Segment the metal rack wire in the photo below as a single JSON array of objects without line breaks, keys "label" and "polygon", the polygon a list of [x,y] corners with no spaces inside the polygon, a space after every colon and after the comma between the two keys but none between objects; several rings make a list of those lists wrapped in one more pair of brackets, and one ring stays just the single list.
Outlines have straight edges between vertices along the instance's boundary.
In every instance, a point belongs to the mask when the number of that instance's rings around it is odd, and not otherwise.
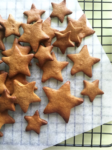
[{"label": "metal rack wire", "polygon": [[[107,8],[108,9],[104,9],[103,6],[106,4],[112,5],[112,0],[111,1],[107,0],[109,1],[103,0],[78,0],[79,3],[82,7],[83,12],[86,14],[86,12],[91,12],[92,16],[88,18],[88,16],[86,15],[88,19],[91,23],[93,29],[97,32],[97,29],[99,29],[101,30],[100,34],[97,34],[98,37],[105,51],[106,48],[106,54],[107,54],[109,58],[111,63],[112,63],[111,56],[112,56],[111,47],[112,49],[112,45],[111,41],[109,44],[108,42],[104,43],[104,38],[111,38],[112,36],[111,34],[105,34],[103,30],[105,29],[106,30],[111,30],[112,28],[112,24],[109,24],[109,26],[104,26],[104,20],[107,21],[108,21],[112,20],[112,16],[111,18],[104,18],[103,13],[106,12],[112,12],[112,8],[111,10]],[[76,138],[74,135],[73,139],[73,143],[69,144],[68,144],[66,140],[63,143],[55,145],[58,146],[62,146],[79,147],[111,147],[112,145],[112,143],[108,144],[104,144],[102,143],[104,136],[109,135],[112,137],[112,133],[108,133],[103,131],[103,129],[106,125],[106,127],[110,126],[112,130],[112,123],[107,123],[102,125],[101,124],[99,132],[95,132],[93,128],[91,131],[83,133],[82,135],[82,139],[80,139],[81,143],[82,144],[77,144],[76,142]],[[91,138],[90,144],[85,144],[85,137],[88,133],[89,134]],[[99,144],[95,144],[93,141],[94,135],[99,135]],[[101,13],[101,17],[97,18],[96,19],[94,14],[95,12],[99,12]],[[98,19],[101,23],[100,27],[95,25],[95,20],[96,22]],[[100,9],[95,9],[95,5],[97,4],[100,5]],[[86,8],[86,4],[87,5],[90,4],[91,6],[91,8]]]}]

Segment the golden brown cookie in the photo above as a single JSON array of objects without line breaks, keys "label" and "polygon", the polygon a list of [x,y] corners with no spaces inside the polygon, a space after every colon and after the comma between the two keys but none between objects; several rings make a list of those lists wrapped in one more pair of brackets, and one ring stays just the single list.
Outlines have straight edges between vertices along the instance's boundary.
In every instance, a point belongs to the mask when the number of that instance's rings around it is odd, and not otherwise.
[{"label": "golden brown cookie", "polygon": [[19,73],[21,73],[25,75],[30,76],[30,72],[28,66],[28,65],[33,57],[34,55],[35,54],[30,54],[24,55],[20,52],[17,46],[15,46],[13,50],[13,53],[8,57],[2,57],[3,62],[5,62],[9,67],[9,76],[10,78],[14,76]]},{"label": "golden brown cookie", "polygon": [[24,116],[25,120],[29,123],[28,124],[26,128],[26,131],[34,130],[38,135],[40,133],[40,129],[42,125],[46,125],[47,123],[48,122],[40,118],[39,113],[37,110],[33,116]]},{"label": "golden brown cookie", "polygon": [[1,133],[0,131],[0,137],[4,136],[3,135],[2,131]]},{"label": "golden brown cookie", "polygon": [[5,50],[5,46],[3,42],[3,38],[5,37],[5,30],[0,24],[0,50],[4,51]]},{"label": "golden brown cookie", "polygon": [[[79,33],[80,38],[83,38],[90,35],[95,33],[95,31],[87,26],[86,20],[86,16],[84,13],[77,21],[73,19],[70,17],[67,18],[68,22],[71,21],[74,27],[82,27],[83,28],[80,34]],[[77,46],[80,46],[81,42],[80,43],[76,43]]]},{"label": "golden brown cookie", "polygon": [[37,58],[40,66],[43,66],[44,64],[47,60],[52,61],[53,59],[53,58],[51,54],[51,53],[53,46],[51,46],[45,47],[41,45],[40,46],[38,50],[35,54],[34,57]]},{"label": "golden brown cookie", "polygon": [[42,29],[49,37],[49,39],[44,41],[43,42],[44,45],[46,46],[50,46],[51,44],[52,39],[55,37],[55,32],[59,31],[51,27],[51,19],[49,16],[42,24]]},{"label": "golden brown cookie", "polygon": [[25,85],[24,85],[18,81],[16,80],[14,80],[14,91],[12,95],[12,96],[16,96],[15,104],[19,104],[24,113],[26,113],[30,104],[31,103],[36,102],[40,102],[41,100],[34,92],[35,83],[34,81],[29,83]]},{"label": "golden brown cookie", "polygon": [[[11,78],[8,76],[7,77],[5,84],[7,88],[10,92],[10,94],[13,94],[14,90],[14,80],[16,80],[25,85],[29,83],[26,79],[26,76],[23,74],[20,73]],[[37,87],[35,86],[34,90],[37,90]]]},{"label": "golden brown cookie", "polygon": [[87,76],[92,77],[92,66],[96,63],[100,61],[100,60],[101,59],[90,56],[87,48],[87,45],[85,45],[78,54],[69,54],[66,56],[74,62],[74,64],[71,70],[71,75],[73,75],[77,73],[78,72],[82,72],[86,74]]},{"label": "golden brown cookie", "polygon": [[7,110],[15,111],[15,108],[14,104],[16,97],[14,96],[10,96],[8,91],[6,90],[4,90],[0,98],[0,112],[3,112]]},{"label": "golden brown cookie", "polygon": [[3,71],[0,71],[0,94],[2,94],[5,89],[9,92],[5,84],[5,83],[7,76],[8,73]]},{"label": "golden brown cookie", "polygon": [[99,89],[99,80],[96,80],[91,83],[85,80],[83,82],[84,84],[84,88],[82,92],[80,93],[83,95],[87,95],[92,103],[93,101],[97,95],[101,95],[105,93],[103,91]]},{"label": "golden brown cookie", "polygon": [[3,63],[2,59],[1,61],[0,59],[0,64]]},{"label": "golden brown cookie", "polygon": [[44,13],[46,12],[43,10],[38,10],[34,4],[32,4],[31,9],[29,11],[25,11],[24,13],[27,17],[28,16],[27,22],[28,24],[34,22],[35,21],[37,21],[42,18],[40,16]]},{"label": "golden brown cookie", "polygon": [[69,47],[74,47],[75,45],[74,44],[70,39],[70,37],[71,31],[68,32],[64,34],[57,32],[55,32],[57,40],[53,43],[53,46],[59,47],[62,53],[64,54],[68,46]]},{"label": "golden brown cookie", "polygon": [[52,3],[54,2],[51,3],[53,8],[53,12],[51,13],[50,17],[58,17],[62,24],[63,20],[64,22],[64,17],[67,15],[71,14],[73,12],[69,10],[66,6],[66,0],[61,1],[63,2],[56,4],[58,3]]},{"label": "golden brown cookie", "polygon": [[4,124],[11,124],[15,123],[15,120],[9,115],[7,110],[3,112],[0,112],[0,130],[1,128]]},{"label": "golden brown cookie", "polygon": [[18,43],[18,39],[16,38],[15,37],[12,48],[2,52],[3,55],[6,56],[10,56],[13,52],[13,48],[14,50],[15,46],[17,46],[21,53],[24,55],[28,54],[31,50],[31,47],[29,46],[23,46]]},{"label": "golden brown cookie", "polygon": [[81,32],[83,28],[81,27],[74,27],[71,21],[70,21],[67,26],[67,28],[63,31],[61,31],[59,32],[64,34],[70,31],[71,31],[70,38],[70,40],[76,43],[82,42],[80,41],[82,40],[79,36],[79,35]]},{"label": "golden brown cookie", "polygon": [[63,62],[57,61],[56,57],[55,56],[54,52],[51,53],[51,54],[53,58],[53,61],[47,61],[41,68],[37,62],[37,65],[43,70],[42,81],[43,82],[44,82],[51,78],[54,78],[62,82],[63,80],[62,73],[61,75],[61,70],[63,70],[68,64],[68,62]]},{"label": "golden brown cookie", "polygon": [[7,20],[4,20],[0,18],[0,23],[5,29],[5,37],[7,37],[13,34],[19,36],[20,36],[19,30],[19,26],[20,27],[22,23],[20,22],[15,21],[15,20],[11,14],[10,14]]},{"label": "golden brown cookie", "polygon": [[22,24],[21,26],[23,27],[24,31],[23,35],[17,40],[20,42],[26,42],[30,44],[34,52],[36,52],[39,46],[39,44],[41,41],[49,39],[49,37],[42,29],[42,20],[40,20],[38,21],[33,24]]},{"label": "golden brown cookie", "polygon": [[81,104],[82,102],[83,104],[83,100],[82,98],[78,98],[72,95],[71,96],[70,87],[70,83],[68,80],[66,83],[61,86],[58,90],[52,89],[48,87],[43,87],[43,89],[45,93],[48,98],[49,102],[44,111],[44,114],[57,113],[64,119],[66,123],[68,123],[70,115],[70,110],[74,107]]}]

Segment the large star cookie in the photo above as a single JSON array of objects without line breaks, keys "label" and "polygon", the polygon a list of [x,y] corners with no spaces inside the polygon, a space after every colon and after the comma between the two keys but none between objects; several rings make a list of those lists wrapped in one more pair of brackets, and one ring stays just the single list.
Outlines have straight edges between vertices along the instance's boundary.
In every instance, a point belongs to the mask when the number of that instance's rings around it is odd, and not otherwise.
[{"label": "large star cookie", "polygon": [[0,98],[0,112],[5,112],[3,111],[8,110],[15,111],[15,107],[14,104],[16,97],[14,96],[10,96],[8,92],[6,91],[8,90],[4,90]]},{"label": "large star cookie", "polygon": [[85,80],[83,82],[84,84],[84,88],[82,92],[80,93],[83,95],[87,95],[92,103],[93,101],[97,95],[101,95],[105,93],[103,91],[99,89],[99,80],[96,80],[91,83]]},{"label": "large star cookie", "polygon": [[5,50],[5,46],[3,42],[3,38],[5,37],[5,30],[0,24],[0,50],[4,51]]},{"label": "large star cookie", "polygon": [[46,61],[49,60],[50,61],[51,60],[52,62],[53,58],[51,54],[51,53],[53,46],[43,47],[45,46],[40,45],[39,49],[38,50],[35,54],[34,57],[37,58],[40,66],[43,66]]},{"label": "large star cookie", "polygon": [[33,24],[22,24],[21,26],[23,27],[24,31],[23,35],[17,40],[20,42],[26,42],[30,44],[34,52],[36,52],[39,46],[39,43],[42,41],[49,39],[49,37],[42,29],[42,20],[40,20],[38,21]]},{"label": "large star cookie", "polygon": [[[5,83],[7,76],[8,73],[3,71],[0,71],[0,94],[2,94],[5,89],[8,90],[6,86]],[[10,91],[8,91],[8,92],[9,92]]]},{"label": "large star cookie", "polygon": [[68,64],[68,62],[63,62],[57,61],[56,57],[55,56],[54,52],[51,53],[53,54],[51,54],[53,58],[53,61],[48,61],[41,67],[37,64],[43,71],[42,80],[42,82],[44,82],[51,78],[54,78],[60,81],[63,81],[63,76],[62,78],[61,70],[65,68]]},{"label": "large star cookie", "polygon": [[51,3],[53,8],[53,12],[51,13],[50,17],[58,17],[61,22],[62,23],[64,19],[65,16],[70,14],[73,12],[69,10],[66,6],[66,0],[61,1],[63,2],[56,4],[58,3]]},{"label": "large star cookie", "polygon": [[[83,29],[79,35],[81,39],[82,38],[83,38],[90,35],[95,33],[95,31],[87,26],[86,20],[86,16],[84,13],[77,21],[69,17],[67,19],[69,23],[71,21],[74,27],[83,27]],[[81,42],[80,43],[76,43],[77,46],[80,46]]]},{"label": "large star cookie", "polygon": [[68,80],[66,83],[61,86],[58,90],[52,89],[48,87],[43,87],[44,92],[45,92],[47,97],[48,97],[49,102],[44,111],[45,114],[55,113],[55,112],[59,114],[65,121],[67,123],[68,123],[70,115],[70,110],[74,107],[81,104],[82,102],[83,104],[83,100],[82,98],[78,98],[72,95],[71,96],[70,87],[70,83]]},{"label": "large star cookie", "polygon": [[77,54],[69,54],[67,55],[69,59],[71,59],[74,63],[74,64],[71,70],[71,75],[73,75],[77,73],[78,72],[84,72],[87,76],[92,77],[92,66],[96,63],[100,61],[100,60],[101,59],[90,56],[86,45],[84,46],[83,46],[82,50]]},{"label": "large star cookie", "polygon": [[62,53],[64,54],[67,48],[70,47],[74,47],[75,45],[74,44],[70,39],[70,37],[71,31],[68,32],[64,34],[57,32],[55,32],[57,40],[53,43],[53,46],[59,47]]},{"label": "large star cookie", "polygon": [[26,131],[34,130],[38,135],[40,133],[40,129],[42,125],[46,125],[47,123],[48,122],[40,118],[39,113],[37,110],[33,116],[26,116],[24,117],[25,119],[28,123],[27,128],[26,126]]},{"label": "large star cookie", "polygon": [[27,22],[28,24],[34,22],[35,21],[37,21],[42,18],[40,16],[44,13],[46,12],[43,10],[38,10],[34,4],[32,4],[31,9],[29,11],[25,11],[24,13],[27,17],[28,16]]},{"label": "large star cookie", "polygon": [[19,73],[21,73],[25,75],[30,76],[30,72],[28,66],[28,65],[33,57],[34,55],[35,54],[30,54],[24,55],[20,52],[17,46],[15,46],[13,50],[13,53],[8,57],[2,57],[3,62],[5,62],[9,67],[9,77],[12,77]]},{"label": "large star cookie", "polygon": [[7,37],[11,35],[12,34],[19,36],[20,36],[19,30],[19,26],[20,27],[22,23],[20,22],[15,21],[15,20],[11,14],[10,14],[7,20],[4,20],[0,18],[0,23],[5,29],[5,37]]},{"label": "large star cookie", "polygon": [[49,16],[42,24],[42,29],[49,37],[49,39],[44,41],[43,42],[44,45],[46,46],[50,46],[51,44],[52,39],[55,37],[55,32],[59,30],[57,30],[51,27],[51,19]]},{"label": "large star cookie", "polygon": [[[14,80],[16,80],[25,85],[29,83],[26,79],[26,76],[23,74],[20,73],[14,76],[15,77],[10,78],[8,74],[5,84],[7,88],[10,92],[10,94],[13,94],[14,90]],[[34,90],[37,90],[37,87],[35,86]]]},{"label": "large star cookie", "polygon": [[61,31],[59,32],[64,34],[70,31],[71,31],[70,38],[70,40],[76,43],[82,42],[80,41],[82,40],[79,36],[79,35],[83,28],[81,27],[74,27],[71,21],[70,21],[67,26],[67,28],[63,31]]},{"label": "large star cookie", "polygon": [[3,111],[5,112],[0,112],[0,130],[1,128],[4,124],[11,124],[15,123],[15,121],[8,113],[8,111]]},{"label": "large star cookie", "polygon": [[35,102],[40,102],[41,100],[34,92],[35,83],[34,81],[29,83],[25,85],[24,85],[18,81],[16,80],[14,80],[14,91],[12,95],[12,96],[16,96],[16,98],[15,103],[20,105],[20,106],[24,113],[26,113],[30,104],[30,103]]}]

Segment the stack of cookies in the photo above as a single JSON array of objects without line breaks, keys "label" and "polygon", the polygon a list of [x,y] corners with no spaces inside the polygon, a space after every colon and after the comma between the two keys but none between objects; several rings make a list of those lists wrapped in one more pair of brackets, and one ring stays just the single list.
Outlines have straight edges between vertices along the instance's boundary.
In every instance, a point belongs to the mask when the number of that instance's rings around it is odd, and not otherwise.
[{"label": "stack of cookies", "polygon": [[[42,82],[46,82],[48,79],[53,78],[59,81],[63,82],[63,78],[61,72],[69,63],[65,61],[58,61],[56,57],[54,52],[51,52],[54,47],[58,47],[63,55],[68,47],[79,47],[84,37],[94,34],[95,31],[88,27],[86,23],[86,17],[84,13],[79,19],[80,20],[75,20],[69,17],[67,19],[68,23],[67,28],[63,31],[59,31],[51,27],[51,17],[58,17],[58,18],[62,24],[65,16],[73,13],[66,7],[66,0],[63,0],[60,4],[52,3],[53,10],[50,16],[43,22],[41,15],[46,11],[37,9],[33,3],[30,10],[23,12],[28,17],[27,24],[20,22],[15,21],[12,15],[9,15],[8,19],[4,20],[0,15],[0,48],[4,56],[0,62],[1,63],[6,63],[9,67],[9,72],[0,71],[0,95],[1,93],[0,102],[0,129],[5,124],[9,123],[13,123],[16,121],[8,114],[8,110],[15,111],[15,105],[19,104],[23,112],[26,113],[29,107],[30,103],[36,102],[40,102],[41,100],[34,92],[38,88],[35,86],[36,82],[34,81],[29,83],[26,79],[26,77],[31,75],[29,68],[31,64],[31,60],[34,58],[38,60],[37,67],[43,70]],[[68,81],[57,90],[47,87],[43,87],[44,92],[48,98],[49,102],[44,110],[44,114],[57,113],[68,123],[70,115],[70,110],[74,107],[83,103],[83,99],[71,95],[70,88],[70,82]],[[78,72],[82,72],[88,76],[88,77],[92,77],[92,66],[96,63],[101,59],[90,56],[88,49],[85,44],[79,53],[80,54],[68,54],[67,56],[74,64],[71,70],[71,76]],[[92,103],[97,95],[104,94],[102,90],[99,89],[99,80],[96,80],[91,83],[84,80],[84,88],[81,94],[88,96]],[[26,131],[34,130],[38,135],[40,132],[40,127],[48,122],[40,118],[38,110],[37,109],[33,116],[26,116],[24,117],[28,124]],[[5,50],[5,47],[3,43],[3,39],[13,34],[20,37],[19,38],[15,38],[11,49]],[[25,42],[30,44],[30,46],[22,46],[19,42]],[[23,28],[24,32],[21,36],[19,30],[20,25]],[[56,41],[51,45],[53,37],[56,37]],[[0,131],[0,136],[4,136],[3,135]]]}]

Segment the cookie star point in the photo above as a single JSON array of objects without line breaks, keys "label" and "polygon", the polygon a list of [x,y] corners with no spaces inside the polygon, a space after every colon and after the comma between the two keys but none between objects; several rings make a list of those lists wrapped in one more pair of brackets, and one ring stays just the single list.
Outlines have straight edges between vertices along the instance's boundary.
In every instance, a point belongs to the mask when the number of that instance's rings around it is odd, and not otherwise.
[{"label": "cookie star point", "polygon": [[8,73],[6,72],[2,72],[1,70],[0,75],[0,94],[2,94],[5,89],[9,92],[5,84]]}]

